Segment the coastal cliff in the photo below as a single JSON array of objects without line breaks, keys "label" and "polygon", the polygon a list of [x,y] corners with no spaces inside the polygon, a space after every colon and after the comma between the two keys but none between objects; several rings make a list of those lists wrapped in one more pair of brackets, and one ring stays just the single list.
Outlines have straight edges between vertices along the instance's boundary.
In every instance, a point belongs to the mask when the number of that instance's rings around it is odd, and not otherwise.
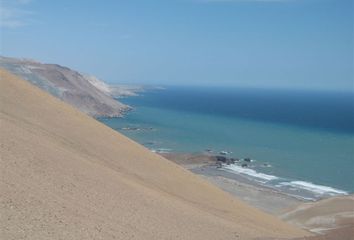
[{"label": "coastal cliff", "polygon": [[134,91],[127,91],[123,88],[115,87],[112,88],[108,85],[93,76],[85,75],[66,67],[55,64],[45,64],[33,60],[2,57],[0,55],[0,67],[5,69],[37,86],[38,87],[48,92],[52,95],[77,108],[88,115],[95,117],[119,117],[127,111],[130,110],[130,107],[114,99],[119,97],[124,95],[134,94]]}]

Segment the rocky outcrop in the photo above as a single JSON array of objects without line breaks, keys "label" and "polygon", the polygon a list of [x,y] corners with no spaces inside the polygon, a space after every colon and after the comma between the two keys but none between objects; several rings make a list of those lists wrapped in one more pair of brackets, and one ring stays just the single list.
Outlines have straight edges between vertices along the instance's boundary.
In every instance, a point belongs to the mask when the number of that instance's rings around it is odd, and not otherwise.
[{"label": "rocky outcrop", "polygon": [[250,162],[253,161],[249,158],[244,158],[244,161],[246,162]]},{"label": "rocky outcrop", "polygon": [[103,82],[92,76],[87,76],[80,73],[69,68],[54,64],[45,64],[32,60],[0,57],[0,68],[4,68],[16,75],[17,75],[58,98],[66,102],[93,117],[119,117],[131,107],[125,105],[114,99],[110,92],[109,86]]}]

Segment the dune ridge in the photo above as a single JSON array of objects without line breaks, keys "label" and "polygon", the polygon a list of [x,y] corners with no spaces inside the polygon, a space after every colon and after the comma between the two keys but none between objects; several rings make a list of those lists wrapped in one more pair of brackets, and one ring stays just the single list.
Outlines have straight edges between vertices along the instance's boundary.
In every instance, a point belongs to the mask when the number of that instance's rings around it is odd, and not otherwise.
[{"label": "dune ridge", "polygon": [[278,219],[249,206],[179,166],[155,154],[138,144],[65,103],[11,74],[1,68],[0,75],[1,103],[0,107],[1,159],[2,172],[1,177],[1,226],[4,239],[248,239],[301,237],[310,233],[289,225]]}]

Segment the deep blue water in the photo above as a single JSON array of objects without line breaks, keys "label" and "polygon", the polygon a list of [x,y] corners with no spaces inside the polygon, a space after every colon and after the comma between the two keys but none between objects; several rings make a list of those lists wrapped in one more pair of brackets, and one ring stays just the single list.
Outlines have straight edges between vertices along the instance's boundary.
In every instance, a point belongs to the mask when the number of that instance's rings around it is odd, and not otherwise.
[{"label": "deep blue water", "polygon": [[212,114],[247,119],[264,122],[269,122],[287,124],[310,128],[321,129],[334,132],[340,132],[348,134],[354,134],[354,93],[349,93],[302,91],[245,89],[207,88],[173,87],[165,91],[152,92],[143,94],[146,96],[142,102],[140,99],[131,99],[127,100],[133,105],[155,107],[207,114]]},{"label": "deep blue water", "polygon": [[[266,184],[283,188],[299,190],[311,190],[315,198],[338,193],[342,190],[348,192],[354,192],[354,95],[350,93],[273,90],[211,88],[169,87],[164,90],[156,90],[144,92],[141,96],[125,98],[120,100],[136,108],[122,119],[100,119],[106,124],[151,149],[160,151],[199,152],[210,149],[217,153],[223,150],[232,151],[232,156],[240,158],[249,157],[256,160],[247,169],[243,169],[236,165],[229,170],[253,177]],[[126,127],[140,128],[138,131],[126,129]],[[264,163],[272,165],[264,168]]]}]

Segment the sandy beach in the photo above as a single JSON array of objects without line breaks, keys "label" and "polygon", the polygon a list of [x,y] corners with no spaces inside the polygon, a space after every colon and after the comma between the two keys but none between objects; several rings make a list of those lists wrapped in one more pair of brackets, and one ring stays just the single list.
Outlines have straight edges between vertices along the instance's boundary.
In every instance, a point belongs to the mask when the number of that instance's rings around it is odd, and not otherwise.
[{"label": "sandy beach", "polygon": [[178,153],[162,153],[161,155],[174,162],[182,166],[196,174],[201,176],[218,187],[253,206],[271,214],[280,215],[288,210],[300,205],[301,204],[307,202],[298,198],[292,197],[281,192],[260,185],[257,185],[253,182],[249,181],[245,178],[219,169],[216,165],[215,156],[203,153],[191,154],[186,153],[182,154]]},{"label": "sandy beach", "polygon": [[[317,201],[311,201],[291,196],[283,192],[256,184],[240,176],[218,169],[216,162],[216,157],[208,153],[161,153],[161,155],[200,176],[227,192],[248,204],[254,207],[283,219],[288,222],[299,227],[315,233],[317,236],[303,239],[354,239],[354,195],[334,197]],[[340,238],[335,238],[335,236],[340,236]]]}]

